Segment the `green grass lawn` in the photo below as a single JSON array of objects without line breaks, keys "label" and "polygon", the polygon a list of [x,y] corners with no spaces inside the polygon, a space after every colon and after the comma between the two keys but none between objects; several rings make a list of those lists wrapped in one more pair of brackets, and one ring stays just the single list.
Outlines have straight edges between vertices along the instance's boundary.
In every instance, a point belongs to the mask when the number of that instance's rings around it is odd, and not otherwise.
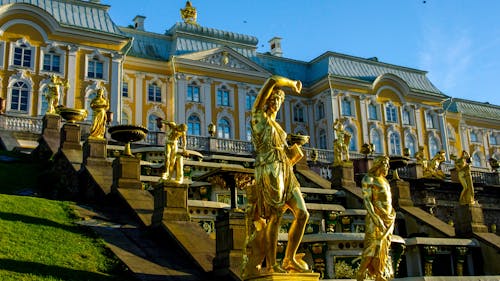
[{"label": "green grass lawn", "polygon": [[104,245],[103,241],[98,238],[88,229],[74,223],[77,219],[70,202],[56,201],[32,197],[0,194],[0,280],[4,281],[13,280],[60,280],[91,281],[131,280],[125,269]]}]

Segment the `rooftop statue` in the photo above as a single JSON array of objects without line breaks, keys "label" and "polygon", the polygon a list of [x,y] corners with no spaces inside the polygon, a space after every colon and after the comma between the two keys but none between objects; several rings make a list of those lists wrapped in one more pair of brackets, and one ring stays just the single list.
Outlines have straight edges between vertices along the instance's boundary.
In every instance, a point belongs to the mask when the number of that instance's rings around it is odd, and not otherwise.
[{"label": "rooftop statue", "polygon": [[475,203],[474,196],[474,189],[471,172],[470,165],[471,161],[469,153],[466,151],[462,151],[462,156],[458,159],[456,155],[451,155],[451,158],[454,162],[455,168],[458,174],[458,179],[462,186],[462,191],[460,195],[459,202],[460,205],[471,205]]},{"label": "rooftop statue", "polygon": [[375,276],[375,281],[383,281],[391,279],[394,274],[390,255],[389,254],[392,232],[393,232],[396,213],[392,206],[391,186],[386,178],[389,170],[389,158],[386,156],[379,156],[374,161],[373,166],[363,178],[361,184],[364,203],[367,213],[365,220],[365,228],[364,249],[362,254],[361,261],[357,274],[357,281],[364,280],[367,270],[370,275]]},{"label": "rooftop statue", "polygon": [[[187,131],[187,124],[181,124],[177,125],[174,121],[162,121],[165,125],[165,172],[163,175],[162,179],[168,181],[172,181],[174,173],[176,177],[174,181],[178,183],[182,183],[184,178],[183,165],[183,158],[186,154],[187,139],[186,135]],[[179,140],[183,141],[182,142],[182,147],[183,151],[179,153]]]},{"label": "rooftop statue", "polygon": [[[297,254],[309,216],[305,203],[300,190],[300,185],[293,171],[293,166],[302,152],[297,144],[289,147],[287,143],[287,134],[276,121],[276,116],[285,98],[285,92],[279,87],[290,87],[295,93],[300,93],[302,86],[301,82],[278,76],[272,76],[265,83],[257,96],[252,109],[252,118],[251,122],[252,138],[256,153],[255,170],[255,183],[249,191],[249,206],[247,210],[247,233],[242,275],[246,277],[263,273],[310,272],[307,264],[302,259],[303,254]],[[277,262],[276,257],[280,225],[284,212],[289,208],[295,217],[289,229],[288,242],[283,261],[281,265]],[[262,265],[265,259],[265,269]]]},{"label": "rooftop statue", "polygon": [[107,121],[107,111],[109,108],[109,103],[104,94],[104,88],[102,87],[97,90],[97,95],[91,100],[90,106],[93,111],[93,121],[90,130],[90,134],[89,138],[94,139],[105,139],[105,128]]},{"label": "rooftop statue", "polygon": [[334,165],[340,165],[344,161],[349,161],[349,146],[351,135],[348,131],[346,131],[344,127],[343,122],[338,119],[336,119],[333,126],[336,134],[336,137],[334,141]]},{"label": "rooftop statue", "polygon": [[181,9],[181,16],[185,23],[189,24],[198,25],[197,22],[197,11],[195,7],[193,7],[190,1],[187,1],[184,9]]}]

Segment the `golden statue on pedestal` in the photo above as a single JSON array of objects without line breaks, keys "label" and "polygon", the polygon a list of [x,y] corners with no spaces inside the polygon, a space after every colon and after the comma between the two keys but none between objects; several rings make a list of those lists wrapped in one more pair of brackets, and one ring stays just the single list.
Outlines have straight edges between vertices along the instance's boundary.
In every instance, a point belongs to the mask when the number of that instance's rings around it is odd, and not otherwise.
[{"label": "golden statue on pedestal", "polygon": [[345,130],[344,126],[341,120],[336,119],[333,126],[336,133],[336,136],[334,142],[334,165],[340,165],[344,161],[349,161],[349,146],[350,140],[352,136],[349,132]]},{"label": "golden statue on pedestal", "polygon": [[365,221],[365,229],[364,248],[360,265],[357,274],[357,281],[363,281],[367,270],[370,275],[374,276],[376,281],[383,281],[391,279],[394,274],[391,259],[389,252],[396,214],[392,206],[392,198],[390,185],[386,178],[389,170],[389,158],[386,156],[380,156],[375,159],[372,167],[362,180],[362,188],[364,204],[367,211],[367,215]]},{"label": "golden statue on pedestal", "polygon": [[[305,203],[300,190],[300,185],[293,172],[293,165],[290,159],[296,159],[297,150],[289,148],[286,140],[287,134],[276,121],[276,115],[285,99],[285,92],[279,87],[290,87],[295,93],[300,93],[302,86],[301,82],[278,76],[272,76],[266,81],[255,100],[252,110],[252,118],[251,122],[252,138],[256,153],[255,170],[255,184],[250,187],[248,191],[249,206],[247,208],[247,233],[242,268],[242,276],[246,277],[264,273],[311,272],[307,264],[302,259],[303,254],[297,254],[309,216]],[[280,266],[276,259],[278,240],[278,234],[282,217],[287,208],[292,211],[294,218],[288,234],[288,242],[285,252],[284,260]],[[262,265],[265,259],[265,270]]]},{"label": "golden statue on pedestal", "polygon": [[459,200],[459,205],[471,205],[475,203],[474,194],[474,188],[473,183],[470,166],[471,161],[469,153],[466,151],[462,151],[462,156],[458,159],[456,155],[451,155],[451,158],[454,162],[455,168],[458,174],[458,178],[463,188]]},{"label": "golden statue on pedestal", "polygon": [[89,139],[105,139],[105,128],[107,121],[107,111],[109,108],[109,103],[104,94],[104,88],[102,87],[97,90],[97,95],[91,100],[90,106],[93,111],[93,121],[90,130],[90,134]]},{"label": "golden statue on pedestal", "polygon": [[444,150],[440,150],[430,161],[424,160],[422,161],[425,162],[424,167],[424,177],[431,178],[443,179],[446,177],[444,173],[440,168],[440,164],[446,160],[445,154],[446,155]]},{"label": "golden statue on pedestal", "polygon": [[[165,125],[165,172],[161,178],[166,181],[171,181],[174,173],[176,177],[174,181],[177,183],[182,183],[184,179],[183,157],[187,154],[186,150],[187,142],[186,132],[187,134],[187,124],[182,124],[176,125],[176,123],[172,121],[162,121]],[[183,141],[182,142],[182,153],[178,152],[179,140]]]},{"label": "golden statue on pedestal", "polygon": [[47,86],[46,100],[47,100],[48,107],[46,113],[47,114],[57,114],[56,109],[59,105],[60,98],[60,94],[61,86],[64,88],[68,88],[69,87],[69,83],[67,82],[63,82],[62,78],[59,77],[54,74],[53,73],[50,77],[51,79]]}]

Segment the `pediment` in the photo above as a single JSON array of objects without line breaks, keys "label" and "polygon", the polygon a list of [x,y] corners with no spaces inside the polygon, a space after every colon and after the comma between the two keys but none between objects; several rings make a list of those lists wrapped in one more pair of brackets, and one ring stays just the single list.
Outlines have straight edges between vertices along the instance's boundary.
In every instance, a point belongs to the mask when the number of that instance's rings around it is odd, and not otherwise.
[{"label": "pediment", "polygon": [[258,72],[263,72],[268,73],[268,71],[263,68],[246,57],[232,49],[227,47],[221,47],[212,49],[178,56],[178,58],[186,59],[196,61],[203,64],[219,67],[229,68],[235,70],[253,71]]}]

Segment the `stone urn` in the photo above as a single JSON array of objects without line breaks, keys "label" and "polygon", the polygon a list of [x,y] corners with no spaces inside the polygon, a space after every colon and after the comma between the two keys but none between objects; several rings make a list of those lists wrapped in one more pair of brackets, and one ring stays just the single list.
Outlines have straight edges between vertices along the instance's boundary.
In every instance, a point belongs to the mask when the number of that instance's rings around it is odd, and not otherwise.
[{"label": "stone urn", "polygon": [[121,142],[125,144],[123,155],[132,156],[130,148],[130,143],[140,141],[146,138],[148,131],[145,127],[136,125],[125,124],[127,125],[118,125],[112,126],[107,129],[110,134],[112,139]]},{"label": "stone urn", "polygon": [[392,174],[392,179],[395,180],[400,180],[397,169],[407,166],[409,159],[409,157],[403,156],[390,156],[390,162],[389,160],[390,165],[390,169],[393,171]]},{"label": "stone urn", "polygon": [[64,107],[65,106],[60,106],[56,108],[56,112],[66,121],[69,123],[81,122],[82,121],[87,117],[87,110],[83,109],[79,109]]}]

